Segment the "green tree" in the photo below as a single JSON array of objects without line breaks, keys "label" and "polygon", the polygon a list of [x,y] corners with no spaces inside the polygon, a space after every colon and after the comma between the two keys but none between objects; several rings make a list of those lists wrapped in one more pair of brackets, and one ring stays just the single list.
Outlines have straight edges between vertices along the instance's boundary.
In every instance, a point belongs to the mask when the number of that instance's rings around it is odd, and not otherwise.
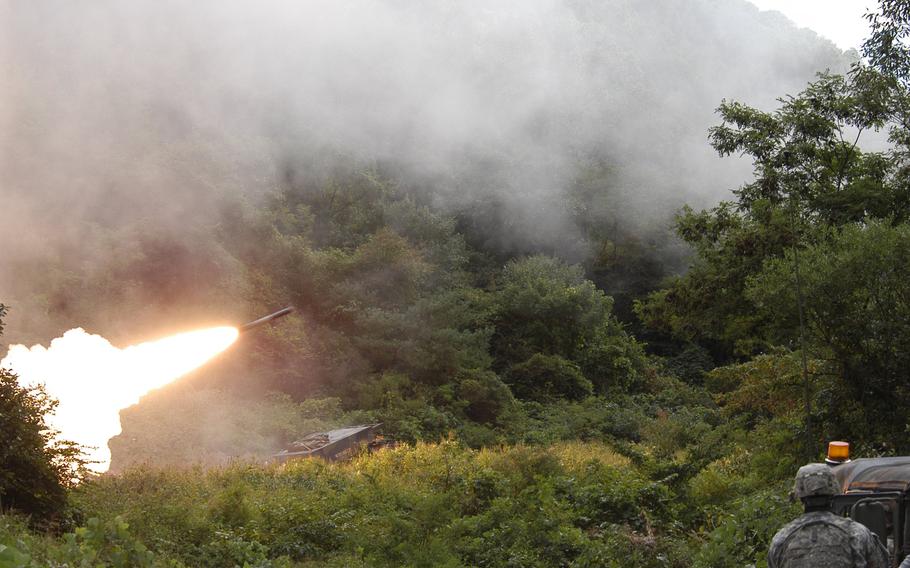
[{"label": "green tree", "polygon": [[494,367],[504,372],[518,365],[529,365],[535,354],[550,358],[535,359],[536,363],[559,361],[570,363],[585,380],[565,391],[573,397],[586,390],[582,385],[586,383],[601,391],[617,386],[632,386],[644,365],[643,350],[612,315],[612,300],[587,279],[580,268],[547,256],[533,256],[512,261],[505,266],[498,280],[494,301],[492,352],[495,358]]},{"label": "green tree", "polygon": [[460,373],[456,392],[459,400],[465,404],[465,413],[470,419],[482,423],[488,423],[495,422],[503,413],[511,408],[515,402],[512,392],[506,384],[492,371],[467,370]]},{"label": "green tree", "polygon": [[582,373],[580,368],[575,364],[557,355],[544,355],[540,353],[536,353],[527,360],[511,367],[508,372],[508,380],[512,390],[519,398],[542,401],[550,401],[560,398],[575,400],[580,399],[593,394],[593,385]]},{"label": "green tree", "polygon": [[894,114],[891,119],[889,136],[892,146],[888,153],[890,159],[894,166],[890,183],[902,193],[905,209],[910,201],[910,48],[907,43],[910,33],[910,3],[906,0],[880,0],[878,11],[867,15],[871,30],[870,36],[863,45],[863,53],[871,66],[896,82],[893,97]]},{"label": "green tree", "polygon": [[878,11],[867,14],[865,18],[869,21],[871,33],[863,45],[863,54],[872,66],[891,76],[895,77],[905,84],[910,82],[910,48],[907,44],[907,40],[910,36],[910,3],[905,0],[879,0]]},{"label": "green tree", "polygon": [[[810,342],[821,356],[834,362],[846,391],[838,398],[857,401],[865,411],[860,423],[848,424],[860,417],[851,414],[847,421],[842,408],[831,408],[828,421],[839,425],[839,430],[857,440],[862,439],[898,444],[905,450],[910,450],[910,436],[907,432],[905,409],[910,402],[910,259],[910,224],[894,226],[886,222],[873,223],[845,227],[827,240],[809,247],[800,253],[807,326]],[[792,280],[795,258],[790,254],[771,261],[761,273],[748,282],[747,296],[772,325],[775,339],[779,343],[794,342],[797,324],[794,317],[797,299]]]},{"label": "green tree", "polygon": [[697,256],[689,272],[636,306],[637,313],[647,325],[685,340],[695,340],[716,346],[722,358],[755,353],[769,347],[764,337],[765,319],[755,312],[744,292],[748,278],[760,272],[765,261],[779,257],[799,243],[816,242],[829,236],[828,228],[885,217],[896,223],[907,218],[910,210],[905,184],[896,183],[896,161],[887,153],[861,151],[859,143],[864,132],[883,128],[895,114],[896,81],[867,67],[858,66],[847,76],[822,74],[800,94],[782,99],[780,109],[767,113],[740,103],[724,101],[718,110],[724,122],[710,131],[711,144],[721,155],[744,154],[753,158],[755,179],[734,192],[736,199],[707,211],[695,212],[687,207],[677,218],[677,234],[694,248]]}]

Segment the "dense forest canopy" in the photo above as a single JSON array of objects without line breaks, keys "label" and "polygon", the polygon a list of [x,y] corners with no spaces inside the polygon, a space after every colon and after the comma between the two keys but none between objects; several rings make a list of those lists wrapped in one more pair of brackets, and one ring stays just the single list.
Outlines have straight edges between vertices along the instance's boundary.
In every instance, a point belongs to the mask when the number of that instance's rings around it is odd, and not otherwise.
[{"label": "dense forest canopy", "polygon": [[[122,410],[123,433],[110,441],[114,474],[66,487],[84,474],[70,444],[54,448],[39,416],[54,405],[3,370],[4,391],[24,401],[22,466],[44,473],[49,498],[36,505],[10,499],[10,476],[0,477],[0,504],[32,516],[0,516],[0,567],[95,559],[144,566],[763,566],[769,538],[794,511],[783,497],[799,463],[820,459],[825,440],[847,438],[862,455],[906,454],[910,320],[910,186],[907,182],[910,7],[899,1],[881,1],[862,59],[743,2],[591,2],[562,0],[500,7],[434,2],[412,7],[392,1],[312,7],[275,2],[270,9],[163,3],[51,9],[40,3],[0,7],[15,39],[1,62],[13,78],[0,92],[13,103],[0,112],[4,207],[0,238],[20,246],[0,248],[0,298],[8,340],[35,340],[80,324],[126,342],[205,323],[236,322],[291,302],[299,311],[279,325],[248,336],[210,365]],[[271,453],[312,430],[376,421],[399,447],[337,466],[309,460],[284,467],[260,463]],[[61,544],[29,530],[38,523],[64,531],[84,523]],[[60,32],[33,50],[23,49],[48,28]],[[63,57],[42,76],[28,69]]]}]

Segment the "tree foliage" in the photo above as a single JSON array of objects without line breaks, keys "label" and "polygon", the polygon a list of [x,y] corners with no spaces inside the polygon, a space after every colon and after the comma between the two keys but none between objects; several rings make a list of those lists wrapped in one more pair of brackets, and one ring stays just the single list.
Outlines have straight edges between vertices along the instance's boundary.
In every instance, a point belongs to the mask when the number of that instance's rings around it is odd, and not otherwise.
[{"label": "tree foliage", "polygon": [[781,108],[767,113],[738,102],[724,101],[718,109],[724,123],[711,129],[710,141],[720,155],[745,154],[753,159],[755,179],[734,192],[735,201],[723,203],[711,210],[696,212],[687,208],[676,218],[677,233],[696,250],[697,258],[688,273],[637,306],[638,315],[650,326],[685,339],[713,342],[723,356],[746,356],[769,347],[764,335],[768,321],[755,311],[745,293],[747,280],[761,271],[766,261],[782,257],[786,251],[803,244],[819,242],[829,237],[829,230],[880,218],[901,224],[910,213],[907,186],[900,180],[898,164],[891,153],[862,151],[860,141],[863,133],[885,128],[898,113],[897,83],[871,68],[858,66],[847,76],[822,74],[800,94],[781,99]]},{"label": "tree foliage", "polygon": [[[600,392],[619,387],[627,389],[634,387],[644,366],[644,355],[640,346],[625,331],[612,313],[612,300],[584,277],[580,268],[571,266],[550,257],[535,256],[509,262],[497,282],[494,304],[492,352],[495,358],[494,366],[506,370],[514,376],[525,376],[535,368],[545,375],[549,372],[542,370],[559,368],[566,394],[576,397],[591,389],[583,385],[590,384]],[[578,372],[578,380],[569,379]],[[559,391],[564,387],[553,387]]]},{"label": "tree foliage", "polygon": [[[865,419],[861,425],[838,420],[842,431],[888,440],[897,446],[910,449],[901,409],[910,403],[910,391],[907,387],[910,362],[910,225],[875,222],[863,226],[855,225],[844,228],[832,237],[801,252],[800,259],[803,274],[804,299],[811,344],[817,348],[820,356],[832,359],[847,391],[845,398],[857,401],[865,410]],[[795,335],[796,296],[792,282],[795,257],[790,254],[769,263],[763,271],[750,281],[747,292],[754,305],[774,323],[779,341],[792,341]]]}]

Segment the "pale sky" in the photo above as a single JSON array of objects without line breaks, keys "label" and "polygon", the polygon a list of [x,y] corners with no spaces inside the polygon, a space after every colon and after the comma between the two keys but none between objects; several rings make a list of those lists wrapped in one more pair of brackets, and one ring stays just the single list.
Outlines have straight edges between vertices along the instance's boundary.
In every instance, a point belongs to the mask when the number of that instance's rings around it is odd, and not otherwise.
[{"label": "pale sky", "polygon": [[763,10],[775,10],[781,12],[800,27],[807,27],[824,37],[831,40],[842,49],[859,48],[868,33],[868,27],[863,15],[868,9],[875,10],[878,5],[877,0],[749,0]]}]

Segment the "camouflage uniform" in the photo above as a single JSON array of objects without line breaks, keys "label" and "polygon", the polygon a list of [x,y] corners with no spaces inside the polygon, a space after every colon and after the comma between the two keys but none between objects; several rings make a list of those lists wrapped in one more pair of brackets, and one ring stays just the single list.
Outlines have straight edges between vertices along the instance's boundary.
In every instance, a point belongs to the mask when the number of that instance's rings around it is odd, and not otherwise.
[{"label": "camouflage uniform", "polygon": [[768,555],[768,568],[888,568],[890,564],[888,553],[877,537],[863,525],[850,519],[838,516],[827,510],[831,497],[842,492],[831,469],[826,464],[809,464],[799,469],[795,482],[795,494],[806,506],[807,512],[781,529],[772,540]]},{"label": "camouflage uniform", "polygon": [[862,524],[826,511],[808,512],[782,528],[773,538],[768,556],[768,568],[808,568],[812,567],[887,568],[891,566],[887,552],[877,537]]}]

